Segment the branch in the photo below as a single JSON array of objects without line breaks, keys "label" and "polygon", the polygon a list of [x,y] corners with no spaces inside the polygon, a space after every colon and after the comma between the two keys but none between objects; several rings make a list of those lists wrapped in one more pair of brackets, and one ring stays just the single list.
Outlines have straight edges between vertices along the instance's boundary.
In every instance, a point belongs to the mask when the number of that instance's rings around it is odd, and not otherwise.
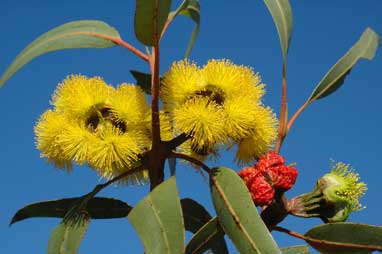
[{"label": "branch", "polygon": [[159,104],[159,98],[160,78],[159,74],[160,52],[159,40],[158,25],[158,8],[159,0],[155,0],[155,5],[153,19],[153,25],[154,35],[153,42],[154,42],[152,59],[150,57],[150,67],[152,76],[151,85],[151,91],[152,99],[151,103],[152,119],[152,151],[150,154],[149,162],[150,164],[149,170],[151,190],[152,190],[164,180],[164,163],[166,159],[164,155],[166,151],[163,151],[164,147],[161,140],[160,129]]},{"label": "branch", "polygon": [[174,152],[170,152],[168,155],[168,157],[173,158],[179,158],[190,162],[195,165],[200,167],[209,174],[211,173],[211,169],[205,164],[197,159],[194,158],[185,154],[178,153]]},{"label": "branch", "polygon": [[176,149],[179,146],[189,139],[191,137],[188,134],[184,133],[183,133],[178,136],[172,139],[172,140],[162,142],[165,144],[169,151]]}]

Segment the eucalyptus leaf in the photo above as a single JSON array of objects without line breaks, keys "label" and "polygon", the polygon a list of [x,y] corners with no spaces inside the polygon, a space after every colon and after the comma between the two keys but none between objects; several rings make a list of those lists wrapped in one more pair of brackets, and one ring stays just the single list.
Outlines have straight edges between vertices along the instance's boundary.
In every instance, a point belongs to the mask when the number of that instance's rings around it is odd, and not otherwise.
[{"label": "eucalyptus leaf", "polygon": [[[67,199],[62,199],[46,201],[35,203],[28,205],[21,209],[16,212],[11,221],[10,225],[19,221],[30,218],[41,217],[50,217],[63,218],[67,213],[70,209],[80,198],[65,198]],[[101,197],[96,197],[91,199],[87,202],[86,211],[91,219],[102,219],[121,218],[126,217],[132,208],[126,203],[117,199]]]},{"label": "eucalyptus leaf", "polygon": [[362,59],[362,58],[370,60],[375,56],[376,51],[378,44],[379,39],[377,34],[371,29],[367,28],[363,33],[359,39],[345,55],[334,64],[328,72],[318,84],[308,99],[306,103],[307,105],[318,99],[326,97],[334,92],[344,84],[344,80],[358,60]]},{"label": "eucalyptus leaf", "polygon": [[199,32],[200,24],[200,5],[199,0],[184,0],[177,10],[169,14],[169,19],[173,19],[174,18],[178,15],[182,15],[189,18],[195,22],[195,26],[192,32],[187,49],[185,54],[185,58],[188,58],[193,47],[196,39]]},{"label": "eucalyptus leaf", "polygon": [[46,53],[59,50],[78,48],[107,48],[117,45],[108,38],[120,38],[118,31],[104,22],[95,20],[81,20],[79,21],[70,22],[55,28],[43,34],[27,46],[14,60],[4,73],[0,79],[0,88],[4,85],[7,80],[26,64],[35,58]]},{"label": "eucalyptus leaf", "polygon": [[61,223],[52,231],[48,244],[48,248],[47,253],[50,254],[77,254],[78,249],[88,227],[90,220],[85,219],[79,224],[74,226],[69,224]]},{"label": "eucalyptus leaf", "polygon": [[259,215],[247,188],[242,180],[235,171],[224,167],[214,168],[210,176],[210,184],[213,203],[222,227],[241,254],[268,253],[279,253],[281,252],[264,223]]},{"label": "eucalyptus leaf", "polygon": [[382,248],[382,227],[363,224],[355,223],[350,223],[347,222],[343,223],[329,223],[317,226],[309,230],[305,235],[305,236],[322,241],[326,241],[340,243],[355,244],[367,246],[371,246],[369,250],[365,250],[357,248],[343,247],[336,245],[324,244],[321,242],[307,241],[312,247],[321,252],[328,254],[346,254],[350,253],[355,254],[364,254],[373,252],[373,246],[378,246],[376,247]]},{"label": "eucalyptus leaf", "polygon": [[200,204],[192,199],[188,198],[185,198],[181,200],[181,205],[183,214],[185,229],[190,232],[195,233],[202,227],[212,218],[208,211]]},{"label": "eucalyptus leaf", "polygon": [[217,254],[227,254],[228,250],[224,238],[225,233],[220,225],[217,217],[210,220],[197,231],[186,246],[186,254],[199,254],[203,253],[208,250],[210,250],[210,253]]},{"label": "eucalyptus leaf", "polygon": [[186,248],[186,253],[191,253],[195,254],[198,253],[202,253],[207,250],[211,250],[211,253],[216,254],[224,254],[229,253],[224,239],[224,232],[221,228],[216,218],[216,216],[211,223],[211,216],[207,210],[203,206],[197,202],[188,198],[186,198],[181,200],[185,229],[195,234],[188,244]]},{"label": "eucalyptus leaf", "polygon": [[263,0],[271,14],[277,29],[280,41],[284,62],[286,62],[286,57],[288,52],[293,26],[293,19],[292,12],[289,0]]},{"label": "eucalyptus leaf", "polygon": [[137,85],[140,86],[143,91],[147,94],[151,94],[151,81],[152,75],[147,73],[140,72],[135,70],[131,70],[130,72],[132,75],[136,80]]},{"label": "eucalyptus leaf", "polygon": [[282,254],[309,254],[309,246],[307,245],[297,245],[295,246],[291,246],[280,248]]},{"label": "eucalyptus leaf", "polygon": [[[154,0],[136,0],[136,4],[135,17],[134,22],[135,34],[138,40],[147,46],[154,46],[154,38],[155,32],[158,34],[158,39],[165,24],[168,16],[170,12],[171,4],[171,0],[162,0],[158,1]],[[157,31],[154,30],[154,25],[155,21],[157,25]],[[155,6],[157,2],[158,6]]]},{"label": "eucalyptus leaf", "polygon": [[128,218],[143,243],[146,254],[182,254],[184,251],[184,241],[185,241],[182,211],[177,188],[175,177],[171,177],[171,178],[160,184],[149,194],[138,203],[133,210],[129,213]]}]

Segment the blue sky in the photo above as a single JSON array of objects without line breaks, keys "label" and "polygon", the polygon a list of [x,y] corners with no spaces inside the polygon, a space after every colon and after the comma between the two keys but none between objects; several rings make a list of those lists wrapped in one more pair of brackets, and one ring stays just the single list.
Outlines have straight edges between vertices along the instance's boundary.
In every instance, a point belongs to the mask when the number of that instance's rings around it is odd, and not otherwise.
[{"label": "blue sky", "polygon": [[[123,48],[116,47],[102,50],[88,49],[54,52],[34,60],[13,77],[0,92],[2,115],[0,130],[2,145],[0,149],[2,180],[0,187],[1,198],[0,213],[0,249],[2,253],[43,253],[46,249],[50,231],[60,222],[56,219],[30,219],[8,227],[9,222],[15,212],[28,203],[56,198],[79,196],[91,190],[95,184],[102,182],[95,172],[86,167],[78,167],[70,174],[55,169],[39,157],[39,151],[35,148],[33,128],[40,114],[48,108],[50,97],[57,84],[68,75],[78,73],[90,76],[101,76],[109,83],[116,85],[123,82],[133,82],[129,69],[148,71],[146,64]],[[361,202],[368,208],[351,215],[350,221],[381,225],[380,184],[382,177],[380,160],[382,139],[380,128],[382,124],[381,107],[382,82],[381,73],[382,68],[381,49],[374,60],[359,62],[345,81],[345,85],[333,95],[310,106],[296,122],[281,151],[288,163],[297,162],[299,176],[294,188],[287,193],[288,198],[310,191],[318,178],[328,171],[331,159],[352,164],[370,188]],[[294,17],[294,29],[288,59],[288,101],[290,115],[306,100],[314,87],[331,66],[355,43],[365,28],[369,26],[381,35],[382,15],[382,2],[378,0],[358,1],[291,1]],[[261,75],[268,88],[264,103],[274,108],[278,112],[280,98],[281,70],[281,52],[276,30],[270,15],[262,1],[201,1],[202,11],[201,30],[190,59],[202,65],[209,59],[227,58],[238,64],[250,65]],[[143,49],[134,37],[133,25],[134,1],[69,0],[65,1],[31,0],[1,0],[0,24],[2,35],[0,42],[0,72],[4,71],[13,58],[32,40],[49,29],[70,21],[82,19],[95,19],[102,20],[117,28],[125,40]],[[80,253],[142,253],[143,248],[127,219],[92,221],[87,234],[80,248]],[[188,19],[181,17],[173,23],[162,42],[161,72],[165,71],[172,62],[182,58],[193,26]],[[177,172],[177,183],[182,197],[191,197],[203,204],[213,214],[207,179],[188,166],[180,165]],[[134,205],[148,192],[148,186],[140,187],[110,187],[99,195],[119,198]],[[302,219],[289,217],[280,225],[302,233],[322,222],[317,219]],[[303,242],[275,232],[274,237],[280,246],[299,244]],[[219,163],[208,163],[212,166],[221,165],[240,170],[232,161],[232,154],[224,153]],[[174,9],[180,1],[173,1]]]}]

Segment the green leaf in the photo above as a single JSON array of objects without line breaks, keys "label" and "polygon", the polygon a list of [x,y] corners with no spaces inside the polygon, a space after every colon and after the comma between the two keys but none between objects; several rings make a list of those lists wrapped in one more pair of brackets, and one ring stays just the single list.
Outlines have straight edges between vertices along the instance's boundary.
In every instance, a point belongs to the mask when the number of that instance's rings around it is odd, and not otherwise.
[{"label": "green leaf", "polygon": [[[39,217],[52,217],[63,218],[70,209],[80,198],[66,198],[68,199],[63,199],[39,202],[28,205],[21,209],[17,211],[17,212],[12,219],[10,225],[19,221],[30,218]],[[100,219],[121,218],[126,217],[132,208],[132,207],[122,201],[116,199],[101,197],[96,197],[89,200],[86,207],[86,211],[92,219]]]},{"label": "green leaf", "polygon": [[184,228],[181,208],[175,177],[170,178],[158,186],[148,195],[139,202],[133,210],[129,213],[128,218],[138,234],[143,243],[146,254],[164,254],[183,253],[184,249]]},{"label": "green leaf", "polygon": [[372,29],[368,28],[363,32],[361,37],[345,55],[334,64],[328,72],[318,84],[305,104],[309,104],[318,99],[324,98],[337,90],[344,82],[345,77],[349,74],[353,66],[362,58],[370,60],[374,57],[378,44],[378,36]]},{"label": "green leaf", "polygon": [[176,158],[168,158],[168,162],[170,171],[170,175],[173,176],[176,174]]},{"label": "green leaf", "polygon": [[[181,200],[185,229],[195,234],[193,238],[189,243],[186,249],[186,253],[201,253],[206,250],[211,249],[212,253],[217,254],[223,254],[228,253],[227,247],[224,238],[224,232],[221,228],[215,216],[215,222],[210,221],[212,217],[204,207],[195,201],[188,198],[186,198]],[[201,230],[205,227],[208,227],[203,230]],[[207,226],[210,222],[211,225]]]},{"label": "green leaf", "polygon": [[200,24],[200,5],[199,0],[184,0],[177,10],[171,13],[170,12],[169,19],[175,18],[178,15],[182,15],[189,18],[195,22],[195,26],[192,32],[187,49],[185,54],[185,58],[188,58],[192,49],[196,39],[199,32]]},{"label": "green leaf", "polygon": [[213,203],[220,222],[223,228],[241,254],[266,253],[280,253],[280,250],[271,235],[266,226],[259,215],[246,186],[242,180],[234,170],[222,167],[214,169],[210,177],[210,184]]},{"label": "green leaf", "polygon": [[284,62],[286,62],[286,57],[288,52],[291,36],[293,25],[293,20],[292,11],[290,5],[289,0],[263,0],[271,14],[277,29],[280,41]]},{"label": "green leaf", "polygon": [[130,72],[132,75],[136,80],[137,85],[141,87],[143,91],[147,94],[151,94],[151,79],[152,75],[147,73],[139,72],[140,71],[131,70]]},{"label": "green leaf", "polygon": [[297,246],[292,246],[280,248],[282,254],[309,254],[309,246],[307,245],[295,245]]},{"label": "green leaf", "polygon": [[[140,86],[143,91],[147,94],[151,94],[151,79],[152,75],[148,73],[144,73],[139,71],[134,70],[130,70],[130,72],[135,79],[138,86]],[[163,79],[161,76],[160,78],[161,82]]]},{"label": "green leaf", "polygon": [[207,250],[211,250],[212,254],[224,254],[228,253],[228,251],[224,238],[225,233],[221,227],[217,218],[218,217],[214,217],[214,218],[210,220],[197,231],[186,246],[186,254],[199,254],[203,253]]},{"label": "green leaf", "polygon": [[305,236],[319,240],[332,242],[352,244],[367,245],[371,246],[370,250],[364,250],[357,248],[342,247],[337,245],[323,244],[321,242],[317,242],[306,240],[310,245],[317,250],[328,254],[337,253],[335,254],[362,253],[372,253],[374,249],[372,246],[376,246],[382,249],[382,227],[375,226],[355,223],[329,223],[323,225],[317,226],[309,230],[305,235]]},{"label": "green leaf", "polygon": [[108,39],[109,37],[120,38],[119,33],[112,27],[102,21],[90,20],[81,20],[67,23],[57,27],[45,33],[39,37],[30,44],[19,54],[8,68],[0,79],[0,89],[8,79],[26,64],[35,58],[46,53],[59,50],[78,48],[107,48],[117,45]]},{"label": "green leaf", "polygon": [[157,23],[157,32],[159,37],[164,26],[170,11],[171,5],[171,0],[163,0],[157,1],[158,4],[156,21],[155,18],[155,7],[156,0],[136,0],[136,7],[134,24],[135,30],[135,34],[138,40],[147,46],[154,46],[154,21],[158,22]]},{"label": "green leaf", "polygon": [[184,221],[185,229],[190,232],[195,233],[206,223],[212,218],[208,211],[201,205],[195,201],[189,198],[185,198],[181,200],[181,205],[183,213],[183,217]]},{"label": "green leaf", "polygon": [[88,227],[90,220],[86,219],[79,224],[74,226],[69,224],[61,223],[52,231],[48,244],[48,254],[76,254],[81,242]]}]

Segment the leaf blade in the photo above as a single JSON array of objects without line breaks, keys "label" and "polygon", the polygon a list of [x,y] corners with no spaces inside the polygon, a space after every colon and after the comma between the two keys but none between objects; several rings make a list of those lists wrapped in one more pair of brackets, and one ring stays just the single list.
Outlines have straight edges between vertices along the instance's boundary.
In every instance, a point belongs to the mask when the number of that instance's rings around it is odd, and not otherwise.
[{"label": "leaf blade", "polygon": [[295,246],[291,246],[280,248],[282,254],[309,254],[309,246],[307,245],[297,245]]},{"label": "leaf blade", "polygon": [[185,198],[181,200],[181,205],[183,214],[185,229],[190,232],[195,233],[212,218],[211,216],[205,208],[197,202],[189,198]]},{"label": "leaf blade", "polygon": [[213,203],[220,222],[224,230],[238,249],[242,254],[257,253],[280,253],[280,250],[276,244],[267,228],[263,222],[254,205],[246,186],[236,172],[227,168],[222,167],[214,169],[210,177],[210,184]]},{"label": "leaf blade", "polygon": [[[147,46],[154,46],[154,31],[155,9],[156,0],[136,0],[136,6],[134,22],[134,26],[135,34],[138,40]],[[170,12],[171,4],[171,0],[162,0],[158,2],[158,7],[156,20],[157,24],[157,29],[158,37],[162,31],[168,16]]]},{"label": "leaf blade", "polygon": [[77,251],[84,236],[88,227],[90,220],[86,219],[80,224],[75,226],[63,223],[60,223],[57,227],[53,229],[49,241],[47,250],[48,254],[77,254]]},{"label": "leaf blade", "polygon": [[[382,248],[382,228],[377,226],[373,226],[364,224],[344,222],[345,223],[329,223],[321,225],[314,227],[304,234],[306,236],[315,239],[319,240],[319,242],[315,242],[307,240],[310,245],[317,250],[324,252],[328,254],[363,253],[372,253],[373,249],[372,248],[368,250],[347,247],[343,247],[336,245],[330,245],[330,242],[335,243],[342,243],[366,245],[372,246],[376,246]],[[320,241],[326,241],[327,244],[320,243]]]},{"label": "leaf blade", "polygon": [[0,78],[0,88],[5,84],[7,80],[25,65],[35,58],[49,52],[66,49],[81,48],[107,48],[117,45],[110,40],[105,38],[109,37],[120,38],[118,31],[104,22],[95,20],[81,20],[67,23],[50,30],[37,38],[24,49],[14,60]]},{"label": "leaf blade", "polygon": [[186,249],[186,253],[191,254],[200,254],[205,252],[205,251],[210,249],[213,254],[227,254],[228,250],[224,238],[225,233],[220,225],[217,217],[215,217],[210,220],[197,231],[187,244]]},{"label": "leaf blade", "polygon": [[189,18],[195,22],[195,25],[190,37],[188,45],[186,50],[185,57],[186,58],[188,58],[194,45],[199,32],[200,26],[200,5],[199,0],[184,0],[177,10],[171,13],[170,12],[169,18],[174,18],[178,15],[182,15]]},{"label": "leaf blade", "polygon": [[378,36],[371,28],[367,28],[362,34],[358,41],[347,51],[347,53],[336,62],[325,75],[315,88],[306,103],[309,104],[316,100],[323,98],[333,93],[343,85],[344,80],[351,70],[356,63],[361,59],[365,59],[370,60],[374,58],[378,44]]},{"label": "leaf blade", "polygon": [[291,8],[289,0],[264,0],[264,4],[265,3],[271,15],[276,26],[279,37],[284,63],[286,62],[286,59],[289,48],[293,26],[293,17]]},{"label": "leaf blade", "polygon": [[[187,198],[181,200],[181,204],[182,208],[185,227],[186,230],[194,233],[194,235],[187,245],[186,249],[186,253],[194,253],[192,254],[201,253],[209,249],[215,254],[224,254],[229,253],[224,239],[224,233],[215,216],[215,222],[211,222],[211,216],[205,208],[194,200]],[[213,235],[208,234],[213,232]],[[212,223],[214,225],[208,225]]]},{"label": "leaf blade", "polygon": [[141,200],[129,214],[128,219],[138,234],[144,246],[146,254],[157,254],[165,253],[170,254],[174,253],[178,254],[183,253],[184,245],[184,229],[181,206],[174,176],[169,179],[162,183],[154,189],[151,193]]},{"label": "leaf blade", "polygon": [[[39,202],[28,205],[21,209],[16,212],[11,221],[10,224],[11,225],[17,222],[30,218],[43,217],[47,217],[64,218],[64,217],[70,209],[80,198],[69,198],[65,199],[54,200]],[[126,203],[122,201],[116,199],[101,197],[96,197],[89,200],[86,207],[87,212],[92,219],[100,219],[121,218],[126,217],[131,210],[133,208]]]}]

